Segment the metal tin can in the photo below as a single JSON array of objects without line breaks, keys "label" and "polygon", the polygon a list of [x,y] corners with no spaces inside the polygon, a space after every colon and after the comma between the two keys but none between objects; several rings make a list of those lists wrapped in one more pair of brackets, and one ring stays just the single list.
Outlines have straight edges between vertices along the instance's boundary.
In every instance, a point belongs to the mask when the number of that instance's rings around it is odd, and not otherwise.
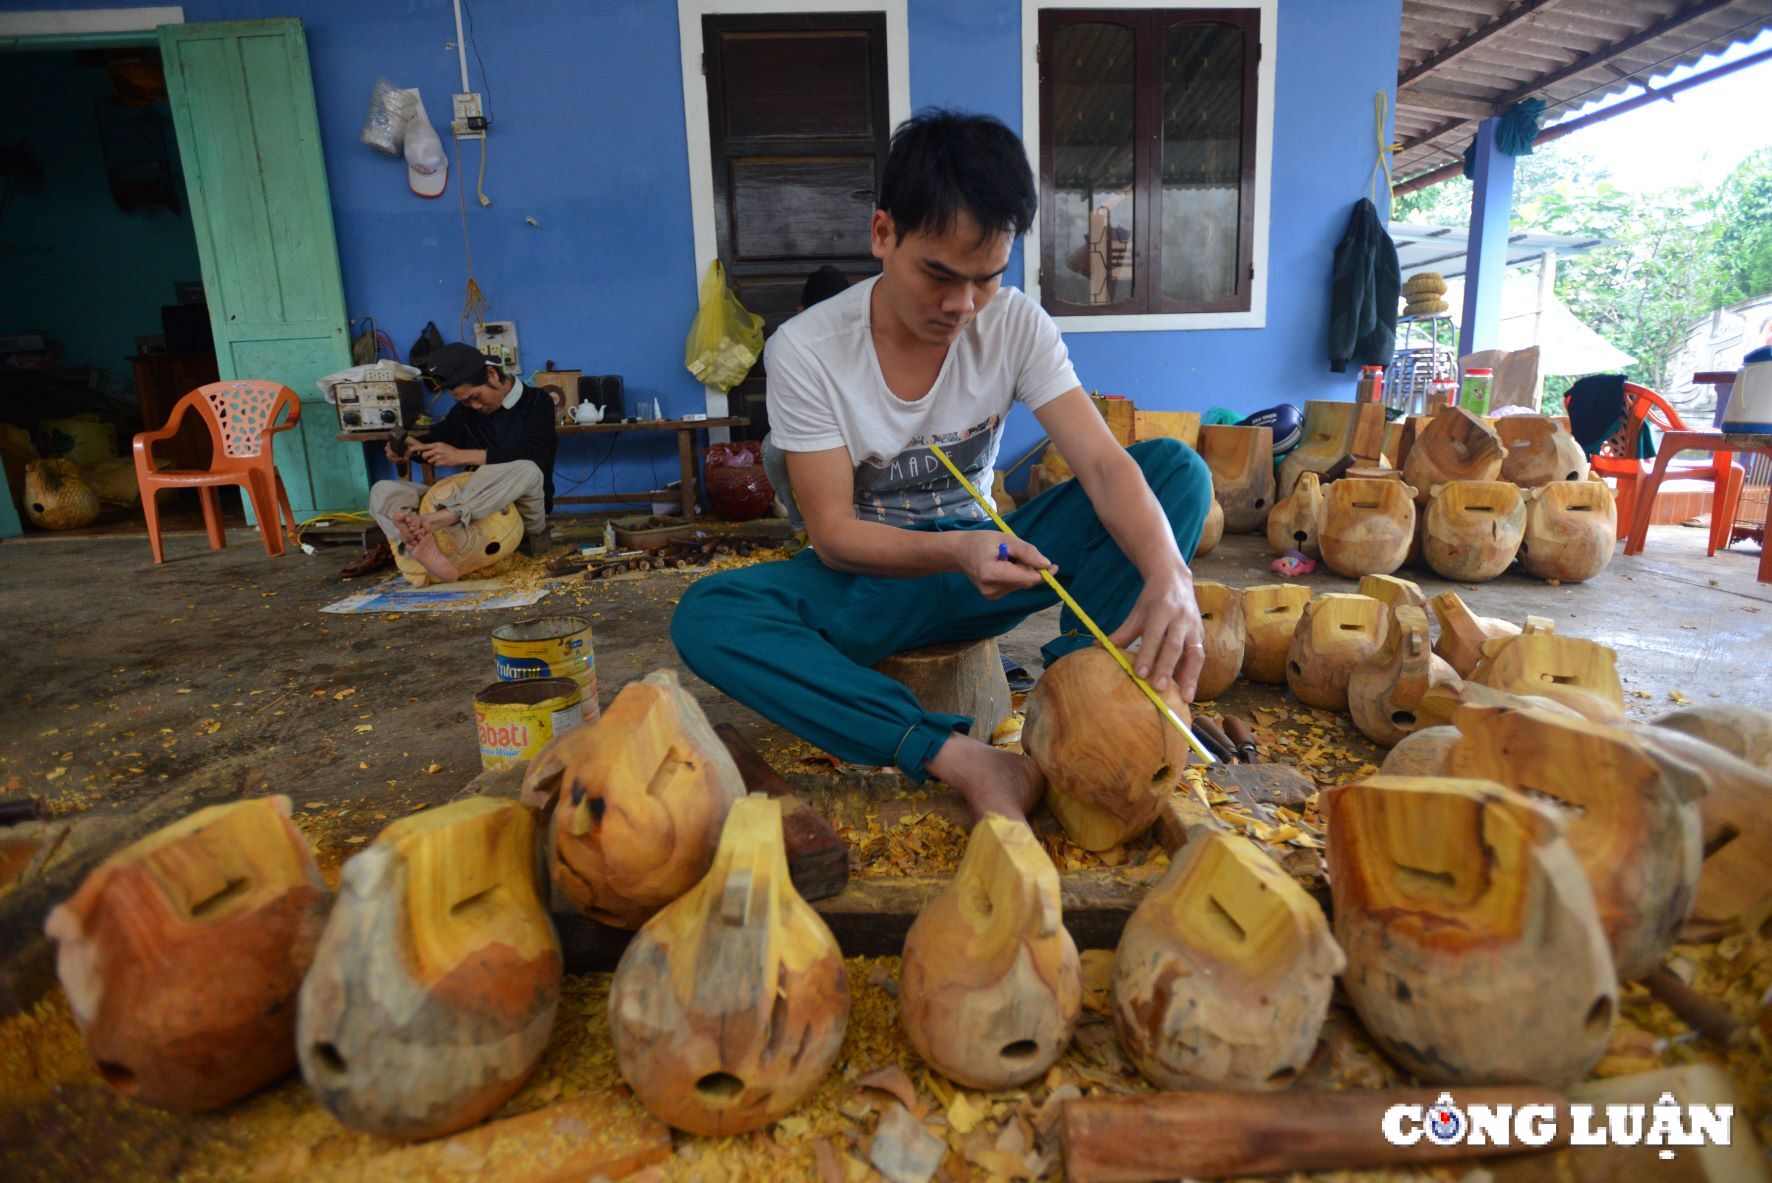
[{"label": "metal tin can", "polygon": [[586,719],[595,720],[599,713],[591,623],[587,619],[576,616],[552,616],[531,619],[499,626],[492,633],[497,676],[502,682],[547,678],[569,678],[579,685]]},{"label": "metal tin can", "polygon": [[493,683],[474,694],[474,710],[484,770],[531,760],[549,740],[583,722],[579,684],[568,678],[541,678]]}]

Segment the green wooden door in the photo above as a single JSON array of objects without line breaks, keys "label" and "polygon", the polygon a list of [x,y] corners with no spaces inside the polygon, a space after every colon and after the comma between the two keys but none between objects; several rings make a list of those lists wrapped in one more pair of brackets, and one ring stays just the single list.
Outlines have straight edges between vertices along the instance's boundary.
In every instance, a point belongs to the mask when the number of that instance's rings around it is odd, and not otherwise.
[{"label": "green wooden door", "polygon": [[345,308],[305,37],[300,21],[293,18],[162,26],[159,37],[212,321],[221,377],[273,379],[292,388],[304,403],[302,428],[276,436],[276,460],[298,517],[364,507],[367,501],[367,476],[361,447],[336,442],[337,416],[314,385],[317,378],[350,365]]}]

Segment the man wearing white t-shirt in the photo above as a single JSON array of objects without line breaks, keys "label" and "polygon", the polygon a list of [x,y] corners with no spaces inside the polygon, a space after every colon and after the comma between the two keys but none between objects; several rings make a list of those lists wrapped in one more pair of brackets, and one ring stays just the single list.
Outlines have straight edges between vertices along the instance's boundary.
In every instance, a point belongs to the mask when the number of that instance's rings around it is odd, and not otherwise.
[{"label": "man wearing white t-shirt", "polygon": [[[1079,384],[1057,326],[1026,294],[999,286],[1015,241],[1032,224],[1038,191],[1015,133],[993,118],[934,110],[905,123],[893,134],[870,237],[883,271],[791,319],[770,340],[765,356],[772,441],[781,451],[812,546],[792,560],[714,575],[690,587],[673,617],[672,636],[685,662],[700,676],[782,726],[847,761],[895,765],[919,783],[933,775],[960,791],[975,813],[1024,817],[1044,792],[1043,777],[1029,758],[988,746],[993,721],[925,711],[906,687],[869,668],[894,653],[927,645],[1000,635],[1058,600],[1038,574],[1049,568],[1121,647],[1139,642],[1133,665],[1157,687],[1191,697],[1205,653],[1189,565],[1212,497],[1209,473],[1196,454],[1172,439],[1121,448]],[[934,443],[987,495],[1004,422],[1015,400],[1029,407],[1077,476],[1007,516],[1019,539],[1002,534],[929,450]],[[1048,663],[1093,641],[1066,608],[1059,636],[1042,649]]]}]

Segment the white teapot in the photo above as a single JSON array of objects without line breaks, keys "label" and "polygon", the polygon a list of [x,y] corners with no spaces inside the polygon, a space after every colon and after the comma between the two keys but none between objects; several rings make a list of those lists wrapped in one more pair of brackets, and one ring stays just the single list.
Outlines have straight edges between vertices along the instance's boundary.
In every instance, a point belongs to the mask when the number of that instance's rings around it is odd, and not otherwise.
[{"label": "white teapot", "polygon": [[573,418],[576,423],[582,425],[588,425],[600,423],[604,414],[604,407],[587,402],[579,402],[573,410]]}]

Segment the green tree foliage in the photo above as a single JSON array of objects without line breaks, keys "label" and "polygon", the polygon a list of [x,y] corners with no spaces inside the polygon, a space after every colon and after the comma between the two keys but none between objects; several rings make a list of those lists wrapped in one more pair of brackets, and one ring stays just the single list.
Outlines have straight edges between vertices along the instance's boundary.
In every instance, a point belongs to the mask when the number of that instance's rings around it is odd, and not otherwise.
[{"label": "green tree foliage", "polygon": [[1772,148],[1763,148],[1743,161],[1719,187],[1715,200],[1714,249],[1721,274],[1712,300],[1716,307],[1725,307],[1772,292]]}]

